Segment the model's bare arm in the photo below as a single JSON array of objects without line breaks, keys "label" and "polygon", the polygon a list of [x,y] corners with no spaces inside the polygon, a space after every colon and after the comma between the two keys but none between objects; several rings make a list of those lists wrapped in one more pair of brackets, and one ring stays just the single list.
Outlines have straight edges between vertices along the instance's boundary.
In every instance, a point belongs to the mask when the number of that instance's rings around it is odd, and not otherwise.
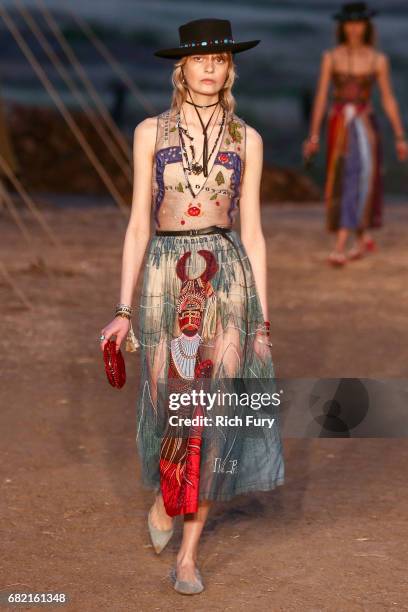
[{"label": "model's bare arm", "polygon": [[246,131],[246,158],[245,169],[241,188],[240,207],[241,239],[249,258],[253,271],[254,277],[262,308],[264,320],[269,320],[267,293],[267,263],[266,244],[261,225],[260,194],[260,189],[263,161],[263,143],[260,134],[248,125]]},{"label": "model's bare arm", "polygon": [[[131,305],[135,288],[146,248],[150,237],[151,184],[154,149],[156,134],[156,118],[148,118],[138,124],[134,131],[133,154],[134,173],[132,203],[131,211],[125,235],[123,248],[121,276],[120,303]],[[118,349],[128,331],[129,325],[128,319],[116,316],[102,331],[107,339],[101,343],[102,351],[109,337],[116,334],[116,344]]]},{"label": "model's bare arm", "polygon": [[313,105],[312,115],[309,134],[309,139],[304,143],[304,147],[303,151],[306,158],[307,157],[315,153],[319,147],[318,142],[322,121],[325,113],[327,102],[328,92],[330,84],[331,74],[331,53],[328,51],[324,51],[322,55],[319,78]]},{"label": "model's bare arm", "polygon": [[150,235],[151,184],[156,126],[156,118],[148,118],[139,124],[135,129],[133,150],[134,164],[134,172],[132,206],[128,225],[126,231],[123,248],[120,303],[131,304],[141,265]]},{"label": "model's bare arm", "polygon": [[381,95],[382,106],[391,123],[395,135],[397,152],[398,157],[402,160],[407,159],[408,153],[408,148],[400,115],[398,104],[396,100],[391,82],[391,78],[389,62],[387,56],[381,53],[377,61],[377,77]]}]

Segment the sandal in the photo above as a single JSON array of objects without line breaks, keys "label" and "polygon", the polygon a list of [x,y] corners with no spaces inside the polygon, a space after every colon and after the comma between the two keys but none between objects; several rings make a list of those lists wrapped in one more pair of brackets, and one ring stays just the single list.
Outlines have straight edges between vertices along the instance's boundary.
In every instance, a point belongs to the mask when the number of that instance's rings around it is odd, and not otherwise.
[{"label": "sandal", "polygon": [[370,252],[377,250],[377,243],[371,238],[367,238],[369,239],[364,240],[364,247],[365,251]]},{"label": "sandal", "polygon": [[334,251],[329,254],[329,255],[327,259],[328,263],[332,265],[337,267],[342,266],[347,262],[347,259],[343,252]]},{"label": "sandal", "polygon": [[152,507],[148,514],[148,526],[149,532],[153,547],[156,553],[160,554],[167,545],[173,535],[174,531],[173,527],[167,530],[161,530],[154,526],[151,519],[151,515]]},{"label": "sandal", "polygon": [[195,570],[197,581],[193,583],[185,581],[178,580],[177,575],[177,571],[176,566],[171,569],[170,576],[175,590],[179,593],[185,595],[192,595],[201,593],[204,589],[204,587],[201,574],[198,568]]},{"label": "sandal", "polygon": [[366,251],[358,247],[354,247],[349,250],[347,254],[347,258],[352,261],[354,261],[363,258]]}]

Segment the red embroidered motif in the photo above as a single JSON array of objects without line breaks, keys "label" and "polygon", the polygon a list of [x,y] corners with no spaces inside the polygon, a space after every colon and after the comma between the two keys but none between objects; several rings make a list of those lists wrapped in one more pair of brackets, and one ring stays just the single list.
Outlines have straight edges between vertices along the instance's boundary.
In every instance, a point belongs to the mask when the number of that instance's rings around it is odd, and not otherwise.
[{"label": "red embroidered motif", "polygon": [[[170,358],[168,374],[170,392],[187,392],[192,386],[196,387],[197,380],[212,376],[213,362],[209,359],[201,360],[199,346],[201,339],[198,332],[202,324],[203,313],[208,299],[214,292],[210,282],[218,269],[218,264],[212,252],[207,250],[197,251],[206,261],[206,267],[203,273],[197,278],[190,279],[187,274],[186,263],[191,254],[190,250],[185,252],[177,262],[176,272],[182,283],[177,304],[177,314],[181,334],[171,342]],[[198,506],[200,471],[202,426],[199,419],[198,424],[188,427],[182,425],[173,427],[163,435],[160,457],[160,470],[161,488],[166,512],[171,516],[197,512]],[[178,417],[196,418],[205,416],[203,406],[181,406],[176,413]]]},{"label": "red embroidered motif", "polygon": [[197,205],[199,206],[189,204],[187,213],[191,216],[199,216],[201,212],[201,210],[200,208],[201,204]]},{"label": "red embroidered motif", "polygon": [[220,160],[223,164],[224,163],[228,162],[229,158],[229,156],[228,155],[224,153],[220,153],[218,156],[219,162]]}]

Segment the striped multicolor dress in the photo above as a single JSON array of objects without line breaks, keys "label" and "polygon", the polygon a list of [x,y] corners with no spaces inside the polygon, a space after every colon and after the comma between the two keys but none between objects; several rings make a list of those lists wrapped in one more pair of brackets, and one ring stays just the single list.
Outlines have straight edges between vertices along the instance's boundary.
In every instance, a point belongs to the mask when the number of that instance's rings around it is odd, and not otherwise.
[{"label": "striped multicolor dress", "polygon": [[333,64],[332,75],[334,89],[333,98],[328,117],[327,146],[327,159],[325,193],[327,227],[328,231],[336,231],[342,227],[359,232],[367,228],[377,228],[382,226],[383,197],[382,176],[382,154],[381,143],[377,120],[371,102],[372,88],[376,78],[374,67],[370,73],[356,75],[337,71]]},{"label": "striped multicolor dress", "polygon": [[[231,228],[239,206],[240,190],[245,160],[245,123],[233,113],[227,115],[218,146],[210,160],[208,178],[187,174],[183,161],[176,115],[169,110],[158,116],[156,146],[153,168],[152,209],[156,230],[170,232],[165,235],[154,234],[149,243],[139,306],[138,332],[141,348],[141,376],[137,404],[137,442],[141,459],[143,484],[162,493],[167,513],[171,516],[196,512],[200,500],[227,500],[238,494],[271,489],[284,483],[284,461],[276,405],[243,406],[234,399],[221,402],[221,394],[241,392],[241,399],[249,392],[275,393],[274,369],[270,349],[258,341],[266,338],[258,334],[265,323],[249,259],[239,235]],[[182,404],[173,400],[183,392],[191,398],[202,390],[216,400],[212,407],[202,398]],[[209,227],[227,228],[227,233],[206,233]],[[186,231],[202,230],[203,234],[185,235]]]}]

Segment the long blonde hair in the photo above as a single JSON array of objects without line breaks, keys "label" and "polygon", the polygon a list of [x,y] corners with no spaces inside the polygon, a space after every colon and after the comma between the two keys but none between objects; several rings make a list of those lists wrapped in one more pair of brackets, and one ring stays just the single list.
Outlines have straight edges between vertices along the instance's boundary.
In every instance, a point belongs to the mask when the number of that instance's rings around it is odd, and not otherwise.
[{"label": "long blonde hair", "polygon": [[[188,56],[185,56],[175,63],[172,75],[172,82],[174,87],[172,96],[171,107],[172,112],[176,113],[180,110],[182,103],[187,99],[187,89],[183,79],[182,68],[188,60]],[[219,92],[220,104],[226,110],[228,114],[232,114],[235,110],[236,102],[231,90],[236,77],[236,71],[231,52],[225,52],[220,55],[224,56],[228,63],[228,72],[226,80],[223,87]]]}]

